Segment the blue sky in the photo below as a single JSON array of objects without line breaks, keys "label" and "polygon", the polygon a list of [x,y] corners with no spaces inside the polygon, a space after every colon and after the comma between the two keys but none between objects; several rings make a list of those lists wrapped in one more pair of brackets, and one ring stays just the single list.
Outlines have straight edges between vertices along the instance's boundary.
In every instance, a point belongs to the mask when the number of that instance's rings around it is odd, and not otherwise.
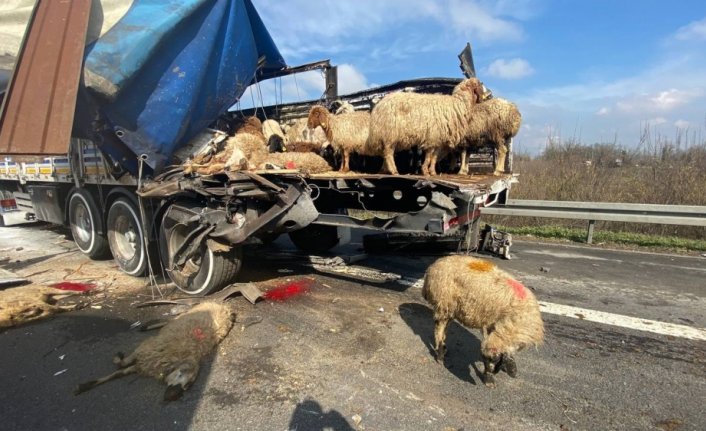
[{"label": "blue sky", "polygon": [[[515,142],[520,151],[536,154],[542,150],[549,139],[562,140],[577,138],[584,143],[613,142],[629,147],[637,146],[642,128],[649,125],[653,135],[674,139],[679,130],[702,142],[706,139],[706,1],[644,1],[458,0],[360,0],[356,1],[252,0],[288,63],[294,65],[328,58],[339,67],[339,84],[343,93],[405,79],[430,76],[461,77],[457,56],[467,41],[472,43],[477,74],[496,95],[517,102],[523,115],[523,127]],[[288,100],[302,100],[319,97],[324,88],[320,74],[313,72],[277,82],[278,96]],[[261,86],[266,104],[274,101],[274,84],[270,82]]]}]

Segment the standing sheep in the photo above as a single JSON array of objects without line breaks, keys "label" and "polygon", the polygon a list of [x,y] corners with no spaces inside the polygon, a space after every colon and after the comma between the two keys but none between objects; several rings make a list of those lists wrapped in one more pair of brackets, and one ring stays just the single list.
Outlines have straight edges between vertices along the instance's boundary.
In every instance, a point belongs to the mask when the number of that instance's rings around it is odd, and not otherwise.
[{"label": "standing sheep", "polygon": [[436,175],[435,165],[440,150],[455,147],[463,142],[472,113],[472,107],[484,98],[483,85],[476,77],[461,81],[454,89],[452,95],[425,94],[398,92],[387,95],[376,105],[371,114],[369,147],[384,155],[386,169],[392,174],[399,174],[394,159],[394,152],[402,150],[408,150],[417,146],[425,152],[425,160],[422,169],[423,175]]},{"label": "standing sheep", "polygon": [[74,392],[75,396],[108,381],[131,374],[137,373],[163,381],[168,385],[164,395],[164,401],[172,401],[178,399],[195,380],[198,374],[201,360],[207,356],[228,334],[234,323],[235,316],[227,305],[213,302],[204,302],[181,315],[163,327],[158,334],[143,341],[131,355],[125,357],[120,353],[113,359],[120,369],[111,374],[96,380],[79,384]]},{"label": "standing sheep", "polygon": [[362,155],[379,155],[379,152],[373,151],[367,146],[370,121],[370,113],[362,111],[358,111],[336,115],[331,114],[324,106],[315,106],[310,109],[307,124],[308,128],[312,130],[319,126],[326,132],[326,137],[335,151],[343,153],[343,162],[340,169],[341,172],[349,172],[350,153],[355,153]]},{"label": "standing sheep", "polygon": [[[504,99],[494,98],[475,105],[466,131],[466,142],[471,145],[479,143],[485,138],[492,142],[497,150],[498,156],[494,168],[494,174],[499,175],[505,171],[505,162],[508,150],[507,142],[518,134],[521,123],[521,115],[516,105]],[[461,173],[467,173],[467,149],[464,145],[461,156]]]},{"label": "standing sheep", "polygon": [[491,387],[495,385],[493,373],[504,368],[511,377],[515,377],[517,370],[513,355],[518,351],[528,346],[542,344],[544,336],[544,329],[537,300],[531,291],[489,261],[468,256],[454,255],[438,259],[427,269],[422,293],[424,298],[433,306],[435,323],[435,347],[438,361],[442,363],[446,352],[445,340],[448,322],[453,319],[470,328],[481,328],[483,332],[483,339],[481,343],[481,354],[484,365],[483,377],[485,384]]},{"label": "standing sheep", "polygon": [[15,326],[32,321],[40,319],[62,312],[76,309],[76,305],[68,306],[63,306],[57,305],[57,301],[61,299],[79,294],[76,292],[69,292],[51,287],[35,285],[30,285],[0,290],[0,328],[5,328]]}]

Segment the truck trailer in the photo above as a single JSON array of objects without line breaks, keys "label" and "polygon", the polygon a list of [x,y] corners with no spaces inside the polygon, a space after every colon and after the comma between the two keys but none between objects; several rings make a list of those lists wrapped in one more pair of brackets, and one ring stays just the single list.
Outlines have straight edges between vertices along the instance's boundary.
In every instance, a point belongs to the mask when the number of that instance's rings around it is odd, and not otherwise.
[{"label": "truck trailer", "polygon": [[[330,173],[309,174],[297,169],[235,170],[206,175],[185,171],[182,162],[222,144],[235,117],[253,115],[282,122],[307,116],[310,106],[349,102],[358,110],[371,110],[376,101],[393,91],[407,91],[449,94],[460,78],[427,78],[403,81],[346,95],[337,94],[336,67],[325,61],[294,67],[288,67],[250,0],[200,0],[153,2],[80,0],[68,2],[27,1],[28,28],[17,50],[5,49],[15,57],[13,70],[0,73],[0,83],[5,82],[0,129],[0,215],[7,225],[17,221],[17,217],[68,226],[79,250],[95,260],[112,255],[121,271],[137,277],[164,271],[179,289],[190,295],[206,295],[234,282],[249,245],[265,243],[286,232],[296,246],[307,253],[322,253],[341,243],[349,229],[457,238],[470,250],[478,245],[480,207],[506,202],[512,182],[516,181],[509,156],[505,175],[493,175],[493,149],[480,149],[471,158],[471,173],[422,176],[415,171],[416,151],[396,155],[408,169],[399,175],[379,174],[376,160],[360,160],[351,173],[335,172],[335,158]],[[229,111],[251,84],[313,69],[322,69],[326,78],[326,91],[321,99],[238,111]],[[474,76],[470,46],[459,56],[465,76]],[[0,12],[0,34],[5,19]]]}]

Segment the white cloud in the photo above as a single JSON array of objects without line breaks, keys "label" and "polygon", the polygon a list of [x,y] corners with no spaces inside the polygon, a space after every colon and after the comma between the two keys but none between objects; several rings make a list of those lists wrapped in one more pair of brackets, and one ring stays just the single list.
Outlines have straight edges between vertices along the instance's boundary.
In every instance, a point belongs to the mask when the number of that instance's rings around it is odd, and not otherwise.
[{"label": "white cloud", "polygon": [[530,75],[534,73],[534,70],[527,60],[519,58],[513,58],[511,59],[498,59],[492,62],[484,71],[491,76],[492,76],[504,79],[519,79]]},{"label": "white cloud", "polygon": [[691,123],[688,121],[682,119],[678,119],[680,120],[675,121],[674,126],[679,129],[686,129],[690,127]]},{"label": "white cloud", "polygon": [[338,68],[338,72],[339,94],[343,95],[366,89],[371,87],[366,78],[360,71],[350,64],[341,64]]},{"label": "white cloud", "polygon": [[[432,2],[427,0],[361,0],[355,1],[321,0],[314,2],[307,0],[289,0],[284,7],[283,2],[271,0],[256,0],[255,5],[270,33],[285,57],[291,59],[303,58],[319,53],[332,54],[358,52],[369,49],[371,39],[406,27],[431,26],[437,36],[425,41],[424,45],[435,44],[437,48],[444,49],[445,35],[487,43],[497,41],[515,41],[524,38],[524,31],[520,21],[531,18],[535,0],[524,0],[514,7],[508,1],[492,2],[485,0],[441,0]],[[412,31],[403,31],[401,39],[408,39]],[[394,44],[397,40],[387,40],[385,44]]]},{"label": "white cloud", "polygon": [[604,116],[609,114],[611,112],[611,108],[607,107],[603,106],[605,107],[601,107],[596,113],[596,115],[600,116]]},{"label": "white cloud", "polygon": [[696,21],[694,21],[684,26],[679,28],[674,34],[673,39],[680,41],[702,40],[706,40],[706,18]]},{"label": "white cloud", "polygon": [[673,88],[668,90],[659,92],[660,93],[656,96],[649,99],[655,104],[658,109],[665,110],[670,110],[676,107],[685,103],[689,100],[690,96],[688,93]]}]

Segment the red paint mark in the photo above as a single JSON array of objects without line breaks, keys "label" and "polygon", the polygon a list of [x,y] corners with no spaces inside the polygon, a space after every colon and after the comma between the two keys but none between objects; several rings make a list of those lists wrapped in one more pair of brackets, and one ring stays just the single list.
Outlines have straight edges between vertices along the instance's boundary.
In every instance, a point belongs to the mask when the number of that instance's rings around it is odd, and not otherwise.
[{"label": "red paint mark", "polygon": [[284,284],[268,291],[263,295],[265,299],[277,301],[283,301],[295,296],[308,292],[313,280],[309,279],[303,279]]},{"label": "red paint mark", "polygon": [[70,282],[62,282],[54,284],[51,286],[57,289],[70,291],[85,292],[94,289],[97,285],[94,283],[90,283]]},{"label": "red paint mark", "polygon": [[285,168],[288,169],[296,169],[297,167],[295,162],[291,161],[287,161],[285,164]]},{"label": "red paint mark", "polygon": [[510,278],[506,280],[506,281],[509,286],[512,287],[513,291],[517,297],[521,299],[525,299],[527,296],[527,291],[525,286],[520,282],[516,280]]},{"label": "red paint mark", "polygon": [[203,341],[206,337],[206,336],[203,331],[200,327],[197,327],[193,329],[192,332],[193,337],[199,341]]}]

